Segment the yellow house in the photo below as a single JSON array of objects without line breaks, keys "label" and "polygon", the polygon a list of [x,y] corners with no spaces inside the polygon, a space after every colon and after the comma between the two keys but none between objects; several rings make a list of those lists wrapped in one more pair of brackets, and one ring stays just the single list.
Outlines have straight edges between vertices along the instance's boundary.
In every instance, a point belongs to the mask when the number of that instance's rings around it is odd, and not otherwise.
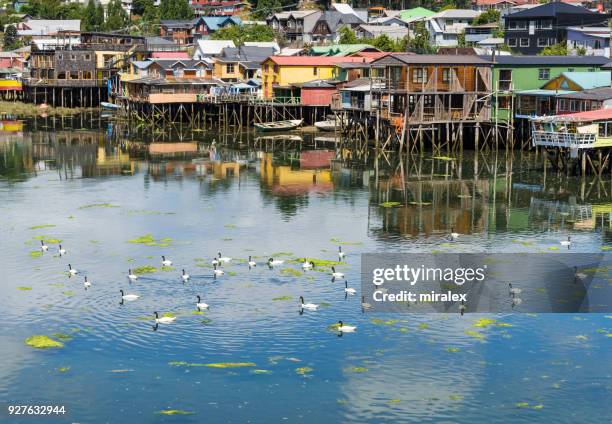
[{"label": "yellow house", "polygon": [[224,81],[232,82],[246,79],[246,76],[244,72],[244,68],[240,64],[239,60],[228,59],[224,58],[215,58],[213,68],[213,76],[220,79]]},{"label": "yellow house", "polygon": [[360,57],[337,57],[315,56],[271,56],[262,63],[262,83],[265,97],[269,98],[274,97],[274,89],[290,89],[292,84],[298,84],[318,80],[335,78],[337,71],[337,65],[341,63],[356,62],[365,62],[367,59]]}]

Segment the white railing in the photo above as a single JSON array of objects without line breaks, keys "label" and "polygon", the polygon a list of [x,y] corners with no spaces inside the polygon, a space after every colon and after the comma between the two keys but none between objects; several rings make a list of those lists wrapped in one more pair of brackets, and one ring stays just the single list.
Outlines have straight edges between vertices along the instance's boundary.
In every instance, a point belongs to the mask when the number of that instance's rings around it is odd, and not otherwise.
[{"label": "white railing", "polygon": [[564,147],[569,148],[592,148],[596,140],[596,134],[592,133],[585,133],[581,134],[564,132],[542,131],[534,131],[532,133],[532,141],[534,146]]}]

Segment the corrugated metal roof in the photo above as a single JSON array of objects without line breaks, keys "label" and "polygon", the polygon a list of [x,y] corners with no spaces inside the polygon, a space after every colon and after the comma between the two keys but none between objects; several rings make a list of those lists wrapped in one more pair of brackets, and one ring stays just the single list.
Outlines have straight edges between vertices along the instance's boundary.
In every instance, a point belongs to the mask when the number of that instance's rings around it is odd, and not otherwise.
[{"label": "corrugated metal roof", "polygon": [[[526,55],[522,56],[506,55],[501,56],[497,55],[495,57],[495,65],[510,66],[537,66],[541,65],[560,66],[601,66],[611,61],[610,59],[603,56],[552,56]],[[488,61],[492,60],[490,55],[480,56],[481,57]]]},{"label": "corrugated metal roof", "polygon": [[334,65],[345,62],[361,62],[366,63],[370,61],[371,59],[360,57],[318,56],[271,56],[265,60],[270,60],[279,65],[288,66],[326,66]]},{"label": "corrugated metal roof", "polygon": [[[507,15],[505,19],[520,18],[554,17],[561,14],[577,16],[586,15],[592,16],[599,15],[585,8],[561,2],[552,2]],[[602,21],[606,19],[606,15],[602,14],[598,14],[602,16]]]},{"label": "corrugated metal roof", "polygon": [[607,70],[602,72],[567,72],[561,73],[564,77],[573,82],[579,86],[584,90],[607,86],[610,86],[611,82],[611,74]]},{"label": "corrugated metal roof", "polygon": [[397,62],[413,65],[438,64],[463,64],[486,65],[490,64],[490,62],[476,55],[417,55],[405,53],[393,53],[380,59],[375,60],[371,63],[373,67],[380,66]]},{"label": "corrugated metal roof", "polygon": [[600,88],[590,89],[559,96],[567,99],[586,100],[604,101],[607,100],[612,99],[612,87],[602,87]]},{"label": "corrugated metal roof", "polygon": [[607,109],[601,109],[577,113],[558,116],[555,118],[560,118],[563,120],[571,121],[586,122],[604,120],[608,120],[612,119],[612,108]]}]

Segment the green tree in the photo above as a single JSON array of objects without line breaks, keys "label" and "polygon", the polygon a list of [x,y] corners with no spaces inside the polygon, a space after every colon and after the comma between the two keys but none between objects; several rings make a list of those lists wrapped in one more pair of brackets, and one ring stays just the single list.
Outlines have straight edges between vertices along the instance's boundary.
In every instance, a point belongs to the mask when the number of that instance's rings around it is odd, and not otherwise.
[{"label": "green tree", "polygon": [[466,47],[465,31],[462,31],[457,34],[457,46],[460,47]]},{"label": "green tree", "polygon": [[99,31],[103,29],[105,18],[105,14],[104,9],[101,3],[99,3],[96,7],[95,15],[95,19],[93,22],[94,30]]},{"label": "green tree", "polygon": [[191,19],[193,16],[193,11],[187,0],[161,0],[159,8],[160,19]]},{"label": "green tree", "polygon": [[561,41],[561,42],[545,48],[539,53],[539,55],[544,56],[566,56],[567,54],[567,46],[565,41]]},{"label": "green tree", "polygon": [[6,51],[13,50],[22,46],[21,45],[18,35],[16,27],[13,25],[8,25],[5,29],[3,40],[3,49]]},{"label": "green tree", "polygon": [[105,25],[105,29],[110,30],[118,30],[127,27],[129,20],[128,16],[126,12],[123,8],[120,0],[112,0],[108,5],[107,11],[107,15]]},{"label": "green tree", "polygon": [[96,5],[94,1],[90,0],[87,5],[82,23],[82,27],[87,31],[96,31]]},{"label": "green tree", "polygon": [[493,9],[488,9],[477,17],[472,20],[472,25],[481,25],[491,23],[500,22],[500,11]]},{"label": "green tree", "polygon": [[153,0],[147,0],[147,3],[145,5],[141,20],[142,29],[143,33],[153,35],[157,35],[159,31],[159,26],[158,26],[160,18],[159,9],[154,4]]},{"label": "green tree", "polygon": [[339,44],[354,44],[358,43],[358,40],[356,36],[354,31],[348,26],[343,26],[340,30],[339,32],[340,36],[339,40]]},{"label": "green tree", "polygon": [[217,40],[232,40],[237,45],[241,45],[246,41],[274,41],[275,37],[272,28],[266,25],[234,25],[222,28],[214,33],[213,33],[211,38]]},{"label": "green tree", "polygon": [[395,50],[395,44],[387,35],[383,34],[382,34],[372,40],[371,43],[372,45],[382,51],[386,52],[390,52]]},{"label": "green tree", "polygon": [[435,53],[435,48],[430,45],[429,40],[429,32],[428,32],[424,22],[420,21],[415,24],[414,36],[409,40],[408,50],[420,54],[428,54]]},{"label": "green tree", "polygon": [[253,16],[258,19],[263,19],[277,12],[281,11],[282,5],[281,0],[257,0],[255,9],[253,12]]}]

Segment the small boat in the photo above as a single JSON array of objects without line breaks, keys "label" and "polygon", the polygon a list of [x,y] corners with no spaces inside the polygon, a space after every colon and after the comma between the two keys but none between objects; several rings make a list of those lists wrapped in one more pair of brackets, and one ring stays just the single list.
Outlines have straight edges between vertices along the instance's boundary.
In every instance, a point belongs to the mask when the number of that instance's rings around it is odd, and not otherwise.
[{"label": "small boat", "polygon": [[100,105],[103,109],[116,110],[120,109],[120,106],[117,105],[112,103],[104,102],[100,102]]},{"label": "small boat", "polygon": [[323,121],[315,122],[314,124],[316,128],[322,131],[334,131],[339,130],[341,126],[339,120],[327,120]]},{"label": "small boat", "polygon": [[290,120],[273,122],[263,123],[256,123],[254,124],[257,129],[261,131],[275,131],[290,130],[294,129],[298,127],[303,123],[303,118],[298,120]]}]

